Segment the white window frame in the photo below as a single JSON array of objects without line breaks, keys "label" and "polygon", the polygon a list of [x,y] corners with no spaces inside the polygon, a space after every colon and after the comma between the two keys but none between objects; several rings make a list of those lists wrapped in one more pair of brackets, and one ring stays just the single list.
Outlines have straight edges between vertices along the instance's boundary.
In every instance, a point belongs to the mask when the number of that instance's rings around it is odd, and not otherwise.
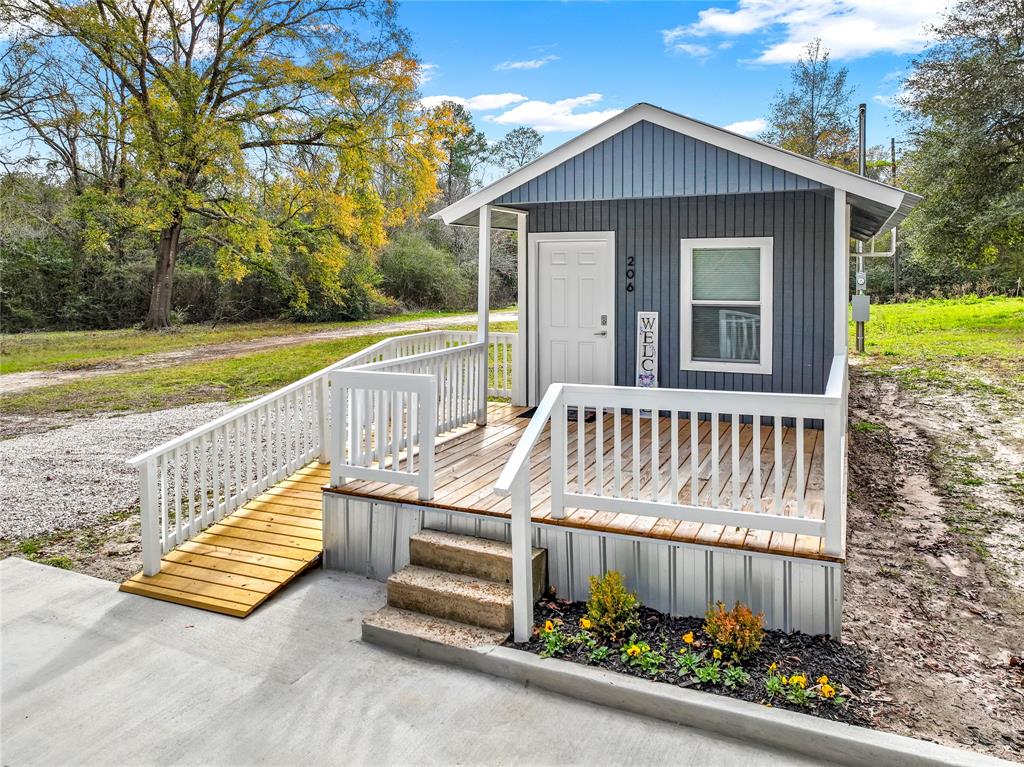
[{"label": "white window frame", "polygon": [[[773,316],[772,307],[774,250],[772,237],[726,237],[722,238],[706,238],[682,239],[680,252],[681,262],[680,370],[761,374],[772,374],[772,342]],[[693,307],[700,305],[750,307],[760,307],[760,361],[756,363],[718,360],[694,360],[692,353],[692,321]],[[748,301],[692,300],[693,272],[693,253],[694,249],[717,248],[746,248],[759,247],[760,285],[760,301]]]}]

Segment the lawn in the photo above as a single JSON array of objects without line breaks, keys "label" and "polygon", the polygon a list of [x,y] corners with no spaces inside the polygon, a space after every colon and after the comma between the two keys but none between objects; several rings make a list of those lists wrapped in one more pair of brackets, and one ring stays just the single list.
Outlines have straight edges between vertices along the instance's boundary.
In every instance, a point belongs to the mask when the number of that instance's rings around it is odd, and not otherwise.
[{"label": "lawn", "polygon": [[[937,299],[898,304],[871,306],[871,319],[866,326],[866,363],[874,373],[897,376],[906,386],[918,387],[930,384],[985,390],[997,394],[1006,393],[1006,386],[1024,386],[1024,298],[986,297],[985,298]],[[850,349],[855,348],[851,322]]]},{"label": "lawn", "polygon": [[182,326],[159,332],[150,332],[134,329],[91,331],[47,332],[0,335],[0,372],[5,374],[35,370],[91,367],[101,363],[213,344],[243,341],[269,337],[304,334],[343,328],[356,328],[372,324],[408,321],[455,315],[461,313],[418,312],[359,322],[307,323],[272,321],[216,325],[202,324]]},{"label": "lawn", "polygon": [[[241,356],[134,372],[110,374],[68,383],[35,388],[0,400],[0,413],[26,415],[68,412],[83,414],[118,411],[140,412],[210,401],[237,401],[264,394],[286,385],[394,334],[385,333],[348,338],[309,342]],[[493,331],[515,330],[516,322],[492,323]],[[459,328],[470,329],[471,324]]]}]

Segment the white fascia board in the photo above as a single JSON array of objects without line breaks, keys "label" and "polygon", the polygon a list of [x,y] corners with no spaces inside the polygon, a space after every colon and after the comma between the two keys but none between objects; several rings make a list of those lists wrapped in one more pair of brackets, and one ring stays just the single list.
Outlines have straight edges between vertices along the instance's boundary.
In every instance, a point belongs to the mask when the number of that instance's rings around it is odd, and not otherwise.
[{"label": "white fascia board", "polygon": [[905,191],[727,130],[641,102],[605,121],[523,167],[432,215],[447,224],[456,220],[581,153],[630,126],[643,120],[784,170],[833,188],[847,191],[896,209],[905,201],[916,202],[919,197]]}]

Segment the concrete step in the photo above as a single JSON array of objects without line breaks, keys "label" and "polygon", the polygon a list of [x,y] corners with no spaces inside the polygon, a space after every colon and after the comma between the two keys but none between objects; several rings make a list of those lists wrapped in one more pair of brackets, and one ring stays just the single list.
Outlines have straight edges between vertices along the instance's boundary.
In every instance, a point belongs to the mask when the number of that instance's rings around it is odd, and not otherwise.
[{"label": "concrete step", "polygon": [[485,645],[501,645],[507,637],[507,633],[461,623],[387,606],[365,618],[362,623],[362,637],[364,641],[408,652],[420,642],[428,642],[455,648],[471,649]]},{"label": "concrete step", "polygon": [[394,607],[436,617],[505,632],[512,631],[512,590],[509,584],[495,582],[467,575],[442,571],[415,565],[408,565],[390,576],[387,582],[388,605]]},{"label": "concrete step", "polygon": [[[432,569],[473,576],[479,578],[504,583],[512,583],[512,555],[511,544],[477,537],[432,530],[423,530],[410,537],[410,560],[412,564]],[[532,554],[534,599],[539,598],[546,585],[546,550],[534,548]]]}]

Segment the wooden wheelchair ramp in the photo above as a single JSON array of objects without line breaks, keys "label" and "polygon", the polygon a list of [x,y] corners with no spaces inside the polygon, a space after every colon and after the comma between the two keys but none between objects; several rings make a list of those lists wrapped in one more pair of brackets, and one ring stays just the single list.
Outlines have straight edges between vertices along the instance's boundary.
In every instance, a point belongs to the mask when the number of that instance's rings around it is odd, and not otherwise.
[{"label": "wooden wheelchair ramp", "polygon": [[135,575],[120,586],[121,591],[238,617],[245,617],[319,559],[322,549],[322,486],[329,481],[329,464],[313,462],[270,488],[261,495],[162,556],[160,573],[153,576]]}]

